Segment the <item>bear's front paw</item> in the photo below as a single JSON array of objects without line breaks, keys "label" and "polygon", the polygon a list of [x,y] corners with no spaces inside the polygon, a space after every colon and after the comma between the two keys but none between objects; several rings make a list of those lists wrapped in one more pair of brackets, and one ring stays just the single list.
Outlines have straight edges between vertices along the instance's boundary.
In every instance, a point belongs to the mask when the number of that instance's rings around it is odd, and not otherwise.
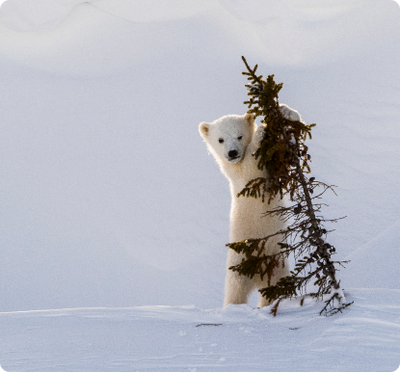
[{"label": "bear's front paw", "polygon": [[283,117],[288,120],[293,121],[299,121],[301,122],[302,120],[300,115],[299,112],[291,108],[285,104],[280,104],[279,107],[279,109]]},{"label": "bear's front paw", "polygon": [[264,133],[265,127],[264,125],[259,125],[261,126],[258,126],[253,136],[253,138],[254,142],[258,145],[260,144],[264,137]]}]

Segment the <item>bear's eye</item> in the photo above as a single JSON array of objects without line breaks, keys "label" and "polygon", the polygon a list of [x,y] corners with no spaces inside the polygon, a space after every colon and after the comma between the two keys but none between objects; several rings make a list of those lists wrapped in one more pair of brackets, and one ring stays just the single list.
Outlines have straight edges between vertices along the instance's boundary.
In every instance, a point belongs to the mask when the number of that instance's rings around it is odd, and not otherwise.
[{"label": "bear's eye", "polygon": [[219,143],[223,143],[224,142],[223,138],[219,138]]},{"label": "bear's eye", "polygon": [[242,138],[242,135],[241,135],[236,138],[239,140],[243,139]]}]

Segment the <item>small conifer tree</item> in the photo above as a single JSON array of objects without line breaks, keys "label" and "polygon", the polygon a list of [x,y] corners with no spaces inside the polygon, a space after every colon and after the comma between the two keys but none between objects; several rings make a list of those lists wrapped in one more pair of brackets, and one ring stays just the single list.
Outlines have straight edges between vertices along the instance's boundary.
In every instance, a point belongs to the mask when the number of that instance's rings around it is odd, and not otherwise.
[{"label": "small conifer tree", "polygon": [[[325,302],[320,314],[331,315],[341,311],[352,303],[346,303],[337,275],[337,266],[342,266],[345,262],[331,260],[336,250],[326,239],[329,232],[324,226],[326,222],[335,222],[339,219],[327,220],[320,213],[323,205],[320,201],[322,195],[328,190],[334,191],[333,187],[307,176],[310,172],[310,157],[305,141],[308,136],[311,140],[311,130],[316,124],[307,125],[299,121],[291,121],[284,118],[279,109],[278,94],[283,84],[276,84],[271,74],[265,81],[261,76],[256,76],[257,64],[252,70],[243,56],[242,58],[247,69],[243,74],[247,76],[250,83],[246,85],[250,99],[244,103],[248,105],[248,112],[262,117],[261,123],[264,127],[263,140],[254,154],[260,170],[265,170],[268,177],[250,180],[238,196],[260,198],[260,202],[269,202],[274,198],[288,196],[291,206],[281,206],[264,213],[287,221],[287,227],[261,239],[248,239],[240,242],[230,243],[226,245],[244,256],[242,263],[229,268],[251,278],[255,275],[266,276],[270,282],[274,269],[283,263],[285,258],[292,254],[295,259],[295,266],[288,276],[281,278],[276,284],[260,289],[261,295],[274,302],[271,312],[276,315],[281,300],[301,296],[301,305],[306,295]],[[268,240],[277,235],[282,236],[279,253],[266,256],[263,252]],[[310,283],[314,284],[312,292],[308,292],[307,288]]]}]

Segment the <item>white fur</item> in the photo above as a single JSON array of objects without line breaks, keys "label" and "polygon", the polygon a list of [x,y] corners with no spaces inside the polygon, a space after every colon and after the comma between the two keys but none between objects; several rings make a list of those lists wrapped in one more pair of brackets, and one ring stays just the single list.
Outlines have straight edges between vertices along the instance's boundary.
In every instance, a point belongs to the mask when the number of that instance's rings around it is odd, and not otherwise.
[{"label": "white fur", "polygon": [[[252,154],[258,147],[262,136],[262,126],[257,128],[253,115],[245,114],[244,116],[234,115],[225,116],[211,123],[201,123],[198,130],[206,143],[208,148],[219,165],[222,172],[229,180],[231,196],[230,229],[229,242],[236,242],[251,238],[261,238],[278,231],[284,227],[284,223],[275,217],[263,216],[266,210],[270,210],[281,204],[280,200],[274,200],[269,204],[260,200],[249,197],[237,197],[238,193],[242,190],[248,181],[258,177],[266,177],[265,171],[260,171],[257,167],[257,161]],[[268,285],[266,277],[262,282],[260,277],[256,276],[252,279],[229,270],[229,267],[240,263],[243,257],[230,249],[228,250],[224,306],[231,304],[238,304],[247,303],[249,294],[256,289],[262,288]],[[301,120],[299,113],[285,105],[280,105],[281,112],[289,120]],[[275,284],[280,278],[289,274],[289,269],[287,261],[284,267],[276,268],[270,284]],[[271,254],[279,251],[278,243],[280,237],[270,240],[266,247],[266,254]],[[267,300],[260,296],[259,307],[268,305]]]}]

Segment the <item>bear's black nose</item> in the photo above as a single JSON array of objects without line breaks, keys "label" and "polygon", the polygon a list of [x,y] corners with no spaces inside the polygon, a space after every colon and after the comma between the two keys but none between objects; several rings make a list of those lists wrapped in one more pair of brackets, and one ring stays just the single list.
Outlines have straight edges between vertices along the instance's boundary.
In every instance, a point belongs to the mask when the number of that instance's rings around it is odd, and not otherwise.
[{"label": "bear's black nose", "polygon": [[234,158],[238,156],[238,154],[237,150],[232,150],[228,152],[228,156],[231,158]]}]

